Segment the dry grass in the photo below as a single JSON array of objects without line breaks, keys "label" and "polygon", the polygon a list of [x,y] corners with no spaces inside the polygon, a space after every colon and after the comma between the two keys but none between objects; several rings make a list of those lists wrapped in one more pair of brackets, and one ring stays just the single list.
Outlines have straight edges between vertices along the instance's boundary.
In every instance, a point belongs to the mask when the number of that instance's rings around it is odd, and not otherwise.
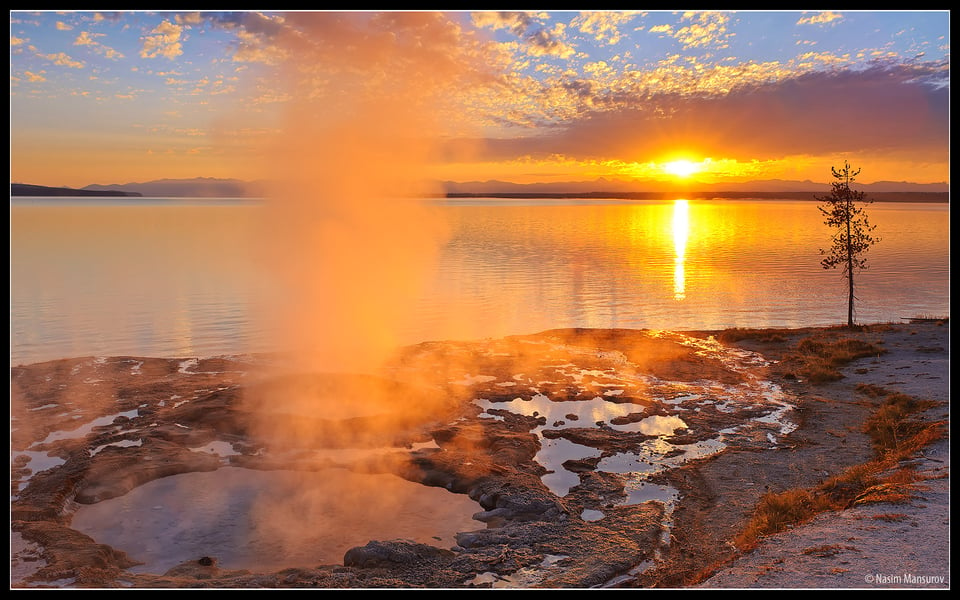
[{"label": "dry grass", "polygon": [[906,514],[900,513],[884,513],[878,514],[872,516],[873,519],[888,522],[900,522],[904,521],[908,518]]},{"label": "dry grass", "polygon": [[768,493],[761,497],[756,509],[754,518],[749,528],[742,533],[735,543],[739,548],[751,547],[759,537],[780,531],[808,521],[821,512],[832,509],[832,505],[821,495],[816,494],[814,490],[800,489],[792,489],[777,493]]},{"label": "dry grass", "polygon": [[718,341],[726,344],[735,343],[747,339],[768,343],[781,343],[786,341],[785,334],[791,333],[787,330],[769,329],[737,328],[730,328],[719,333],[717,336]]},{"label": "dry grass", "polygon": [[[864,431],[870,435],[874,446],[875,460],[851,467],[811,489],[800,488],[766,494],[760,499],[750,522],[733,542],[740,551],[749,551],[765,536],[777,533],[808,521],[822,512],[841,510],[857,505],[882,502],[890,503],[905,502],[912,498],[920,478],[912,467],[899,467],[900,461],[912,457],[922,448],[944,436],[946,432],[946,422],[925,423],[912,417],[933,406],[934,402],[918,400],[904,394],[894,392],[887,394],[885,399],[864,425]],[[866,393],[880,395],[875,386],[861,390]]]},{"label": "dry grass", "polygon": [[874,384],[869,384],[859,383],[854,390],[871,398],[879,398],[887,395],[890,391],[885,388]]},{"label": "dry grass", "polygon": [[842,510],[853,506],[871,503],[890,503],[905,502],[913,498],[919,478],[912,469],[896,469],[892,471],[884,471],[888,466],[885,461],[876,461],[852,467],[812,489],[796,488],[777,493],[769,493],[761,497],[750,523],[734,540],[735,547],[744,552],[753,549],[763,537],[781,532],[809,521],[821,513]]},{"label": "dry grass", "polygon": [[844,378],[838,369],[856,359],[882,355],[888,351],[877,343],[873,343],[850,337],[840,338],[813,336],[801,340],[794,351],[787,356],[784,362],[793,366],[797,376],[815,384],[826,383]]},{"label": "dry grass", "polygon": [[918,480],[914,474],[914,479],[906,480],[898,473],[891,474],[891,481],[884,481],[873,486],[863,491],[855,500],[853,504],[858,505],[877,503],[898,503],[907,502],[914,497],[914,493],[918,488],[913,482]]},{"label": "dry grass", "polygon": [[920,401],[908,395],[895,392],[888,394],[879,407],[864,424],[864,432],[871,437],[876,453],[881,457],[892,455],[900,456],[911,453],[923,446],[938,427],[938,423],[929,424],[911,418],[912,415],[930,408],[935,404],[928,401]]}]

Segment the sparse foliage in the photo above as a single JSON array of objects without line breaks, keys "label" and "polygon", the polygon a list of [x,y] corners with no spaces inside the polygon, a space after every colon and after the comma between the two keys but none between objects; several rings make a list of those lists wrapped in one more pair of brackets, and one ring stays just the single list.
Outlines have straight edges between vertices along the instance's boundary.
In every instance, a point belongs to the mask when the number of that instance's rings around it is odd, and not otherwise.
[{"label": "sparse foliage", "polygon": [[870,235],[876,227],[870,225],[863,205],[871,203],[863,191],[852,190],[851,186],[861,169],[854,170],[845,160],[843,168],[831,167],[834,179],[830,196],[814,196],[817,201],[824,202],[818,208],[825,217],[825,224],[837,230],[832,239],[832,246],[828,249],[820,249],[820,253],[826,257],[820,262],[825,270],[841,267],[848,284],[848,312],[847,325],[852,328],[854,324],[854,272],[867,268],[865,254],[869,247],[881,240]]}]

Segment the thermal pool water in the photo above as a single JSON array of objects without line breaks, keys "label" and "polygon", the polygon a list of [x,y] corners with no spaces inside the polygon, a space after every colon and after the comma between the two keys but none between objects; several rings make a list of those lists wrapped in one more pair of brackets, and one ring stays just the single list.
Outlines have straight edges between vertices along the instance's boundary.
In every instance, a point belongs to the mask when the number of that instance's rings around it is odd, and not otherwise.
[{"label": "thermal pool water", "polygon": [[347,549],[378,539],[406,539],[443,547],[455,545],[454,534],[483,527],[470,517],[481,508],[466,496],[410,482],[390,474],[359,474],[343,469],[326,469],[315,472],[293,471],[267,471],[224,466],[215,471],[186,473],[150,481],[120,497],[80,507],[73,516],[72,527],[145,563],[129,570],[134,572],[159,574],[182,562],[212,556],[222,568],[269,572],[291,567],[313,567],[323,564],[340,564]]}]

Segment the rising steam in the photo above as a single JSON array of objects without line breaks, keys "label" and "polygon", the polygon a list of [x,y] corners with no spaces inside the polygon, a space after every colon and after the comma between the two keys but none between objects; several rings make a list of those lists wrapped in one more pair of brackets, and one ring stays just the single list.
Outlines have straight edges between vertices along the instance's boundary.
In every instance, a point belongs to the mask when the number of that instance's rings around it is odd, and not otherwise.
[{"label": "rising steam", "polygon": [[322,371],[365,370],[376,366],[397,343],[398,333],[426,277],[430,275],[447,230],[443,221],[421,198],[442,192],[430,183],[426,168],[440,149],[440,141],[458,112],[452,102],[458,86],[478,73],[473,53],[467,51],[459,28],[439,15],[420,13],[308,13],[289,16],[289,28],[275,39],[288,58],[278,92],[290,98],[277,135],[271,139],[263,158],[270,180],[268,213],[256,248],[265,268],[264,286],[271,286],[262,314],[278,337],[272,346],[293,351]]},{"label": "rising steam", "polygon": [[[272,450],[389,447],[411,443],[405,432],[416,431],[425,421],[449,418],[451,400],[433,391],[420,393],[413,387],[370,378],[396,348],[409,313],[434,265],[447,234],[445,222],[423,198],[442,191],[431,187],[428,166],[441,150],[443,137],[457,117],[456,94],[481,73],[472,44],[465,42],[458,26],[439,15],[415,13],[368,14],[308,13],[289,16],[286,30],[277,34],[276,45],[288,59],[276,93],[289,98],[278,131],[262,154],[270,182],[266,210],[255,244],[266,290],[262,329],[276,333],[270,346],[295,357],[298,373],[279,372],[262,384],[248,387],[244,400],[252,435]],[[271,532],[289,532],[292,546],[304,529],[303,516],[295,503],[281,506],[274,501],[253,511],[258,517],[268,515]],[[356,489],[345,496],[334,469],[316,491],[320,498],[344,498],[343,511],[351,511],[385,491]],[[389,510],[378,510],[364,518],[393,520]],[[298,497],[315,493],[298,484]]]}]

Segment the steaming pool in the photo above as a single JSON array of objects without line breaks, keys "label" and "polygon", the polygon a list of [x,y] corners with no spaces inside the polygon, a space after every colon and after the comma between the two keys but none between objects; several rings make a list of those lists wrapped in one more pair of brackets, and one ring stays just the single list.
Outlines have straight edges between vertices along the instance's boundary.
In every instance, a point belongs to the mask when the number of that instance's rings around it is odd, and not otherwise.
[{"label": "steaming pool", "polygon": [[162,573],[182,562],[212,555],[223,568],[267,572],[290,567],[312,567],[323,564],[340,564],[347,549],[373,540],[402,538],[447,548],[455,544],[454,534],[483,527],[471,517],[481,508],[466,496],[449,492],[444,489],[419,485],[389,474],[358,474],[341,468],[314,472],[290,471],[267,471],[223,466],[215,471],[186,473],[151,481],[120,497],[80,507],[73,517],[72,527],[145,563],[129,570],[140,573]]}]

